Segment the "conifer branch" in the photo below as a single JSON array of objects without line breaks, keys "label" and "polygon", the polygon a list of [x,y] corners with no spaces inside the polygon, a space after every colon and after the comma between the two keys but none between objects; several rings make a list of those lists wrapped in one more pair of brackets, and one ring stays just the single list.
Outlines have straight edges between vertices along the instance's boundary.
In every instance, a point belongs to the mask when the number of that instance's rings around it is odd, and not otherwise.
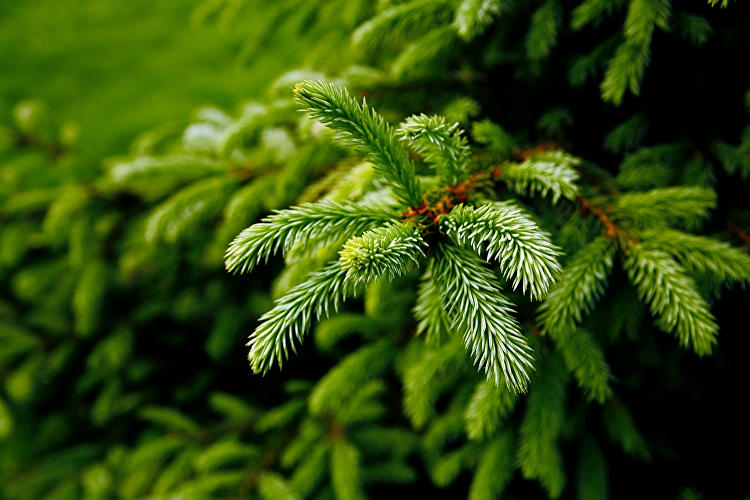
[{"label": "conifer branch", "polygon": [[615,250],[611,241],[603,236],[595,239],[574,255],[564,269],[560,278],[539,308],[539,320],[545,333],[564,335],[582,320],[583,315],[591,311],[595,303],[602,295],[607,284],[607,279],[612,267]]},{"label": "conifer branch", "polygon": [[711,189],[695,186],[679,186],[675,187],[656,188],[645,192],[631,192],[620,195],[615,201],[613,216],[630,222],[638,227],[645,227],[657,225],[669,225],[680,223],[690,227],[697,227],[703,219],[707,217],[716,204],[716,193]]},{"label": "conifer branch", "polygon": [[650,57],[650,46],[653,33],[656,25],[665,31],[669,31],[669,18],[671,11],[671,0],[630,0],[624,28],[625,40],[609,63],[605,77],[601,85],[602,98],[618,105],[622,102],[626,87],[635,95],[640,94],[640,84]]},{"label": "conifer branch", "polygon": [[506,486],[511,480],[516,466],[513,455],[514,447],[512,430],[508,429],[504,431],[494,439],[490,441],[479,459],[469,492],[468,500],[489,500],[500,498]]},{"label": "conifer branch", "polygon": [[425,244],[422,238],[422,227],[412,223],[390,223],[390,224],[373,229],[359,236],[353,237],[347,241],[340,253],[340,261],[347,272],[347,278],[358,283],[366,283],[384,276],[391,281],[405,272],[412,266],[419,266],[425,256],[423,248]]},{"label": "conifer branch", "polygon": [[286,254],[294,245],[306,245],[310,240],[322,238],[345,238],[359,234],[383,222],[397,220],[397,216],[387,209],[380,209],[364,203],[351,203],[341,204],[331,201],[322,201],[318,203],[309,203],[276,212],[259,223],[250,226],[240,233],[228,247],[225,257],[226,268],[231,272],[245,273],[251,271],[255,265],[280,249]]},{"label": "conifer branch", "polygon": [[378,114],[364,102],[360,103],[348,94],[347,90],[328,82],[318,81],[305,81],[296,85],[294,91],[295,100],[313,118],[330,127],[368,157],[376,171],[383,175],[390,185],[397,199],[408,206],[418,205],[422,198],[422,192],[407,150],[394,134],[391,126]]},{"label": "conifer branch", "polygon": [[750,285],[750,255],[746,252],[727,243],[703,236],[693,235],[674,230],[652,230],[641,232],[641,243],[646,247],[665,252],[672,256],[687,270],[703,273],[708,273],[722,280],[738,281],[746,285]]},{"label": "conifer branch", "polygon": [[559,24],[561,17],[560,6],[557,0],[546,0],[546,2],[537,9],[532,16],[531,22],[526,41],[526,52],[530,60],[534,61],[538,61],[548,56],[552,48],[556,42]]},{"label": "conifer branch", "polygon": [[482,34],[491,23],[496,15],[500,13],[503,7],[503,0],[461,0],[457,7],[453,24],[456,29],[459,36],[464,40],[468,41]]},{"label": "conifer branch", "polygon": [[564,420],[565,406],[565,391],[566,379],[563,365],[558,356],[550,355],[543,362],[537,372],[527,402],[526,412],[520,427],[520,444],[517,450],[517,458],[524,477],[538,479],[546,489],[550,497],[554,498],[560,495],[566,482],[557,441]]},{"label": "conifer branch", "polygon": [[493,436],[501,424],[501,420],[513,409],[516,399],[512,393],[504,386],[497,386],[488,380],[484,380],[477,385],[465,410],[466,432],[469,439],[476,440],[482,440]]},{"label": "conifer branch", "polygon": [[623,0],[584,0],[572,11],[570,24],[573,30],[579,30],[588,24],[596,22],[606,15],[611,15],[615,9],[621,6]]},{"label": "conifer branch", "polygon": [[444,117],[434,115],[430,116],[422,114],[409,117],[399,127],[397,132],[401,139],[412,145],[415,150],[424,155],[426,161],[434,167],[443,183],[450,185],[455,185],[466,177],[465,164],[469,157],[470,151],[468,143],[457,123],[449,124]]},{"label": "conifer branch", "polygon": [[325,318],[331,313],[337,312],[341,302],[348,296],[352,295],[354,291],[352,284],[346,277],[347,270],[338,261],[330,264],[323,269],[312,274],[308,280],[298,285],[277,301],[274,307],[260,318],[261,323],[253,333],[247,345],[251,348],[248,356],[252,369],[257,373],[266,373],[275,361],[281,366],[291,350],[296,353],[296,343],[301,341],[309,326],[313,313],[319,318]]},{"label": "conifer branch", "polygon": [[693,280],[685,273],[684,269],[665,252],[637,244],[629,247],[626,252],[625,269],[638,291],[641,298],[648,302],[654,315],[658,317],[657,325],[665,331],[676,333],[682,346],[691,348],[699,355],[709,354],[715,342],[718,328],[705,300],[701,297]]},{"label": "conifer branch", "polygon": [[472,356],[475,362],[497,386],[503,378],[512,392],[525,392],[532,364],[531,349],[521,331],[520,326],[512,314],[511,304],[496,288],[494,275],[472,251],[450,245],[441,245],[436,256],[434,274],[440,287],[444,305],[452,319],[452,325],[462,332],[465,346]]},{"label": "conifer branch", "polygon": [[417,300],[413,309],[413,313],[418,322],[416,330],[417,334],[425,334],[425,341],[431,345],[439,345],[443,339],[446,339],[451,332],[451,321],[443,305],[441,295],[433,274],[434,260],[430,259],[426,269],[422,276],[417,293]]},{"label": "conifer branch", "polygon": [[577,185],[579,174],[573,167],[579,164],[580,160],[561,151],[550,151],[535,155],[522,163],[518,164],[511,163],[501,166],[501,179],[513,190],[522,195],[532,195],[539,193],[542,197],[551,194],[553,204],[557,202],[561,196],[569,200],[573,200],[579,195],[579,189]]},{"label": "conifer branch", "polygon": [[384,10],[358,27],[352,34],[352,44],[356,47],[371,49],[382,47],[387,40],[401,39],[416,32],[423,32],[433,26],[449,21],[455,0],[409,0]]},{"label": "conifer branch", "polygon": [[457,205],[448,216],[440,219],[441,230],[459,245],[470,247],[490,260],[498,259],[503,277],[513,282],[514,287],[521,287],[524,293],[528,292],[532,298],[539,299],[545,296],[559,273],[560,267],[557,261],[559,250],[549,241],[549,236],[519,209],[511,203],[497,203],[482,206],[476,209],[467,205]]},{"label": "conifer branch", "polygon": [[610,371],[601,349],[590,333],[580,328],[574,328],[561,335],[551,335],[555,341],[563,357],[568,371],[572,373],[580,388],[582,388],[587,398],[603,404],[611,395],[612,391],[609,385]]}]

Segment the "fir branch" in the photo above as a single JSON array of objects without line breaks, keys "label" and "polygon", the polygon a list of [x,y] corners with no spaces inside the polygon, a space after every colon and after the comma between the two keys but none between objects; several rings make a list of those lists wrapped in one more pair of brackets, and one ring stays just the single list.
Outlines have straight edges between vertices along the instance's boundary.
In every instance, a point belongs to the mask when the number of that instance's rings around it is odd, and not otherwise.
[{"label": "fir branch", "polygon": [[614,247],[611,241],[605,237],[600,237],[595,239],[573,256],[571,260],[565,267],[559,280],[539,308],[539,319],[543,331],[554,336],[558,335],[562,337],[571,330],[581,321],[583,316],[591,311],[596,301],[602,296],[607,283],[608,276],[613,266]]},{"label": "fir branch", "polygon": [[466,349],[470,351],[475,363],[497,386],[503,378],[512,392],[525,392],[532,364],[531,349],[521,331],[518,323],[512,315],[511,303],[497,289],[495,276],[471,250],[449,245],[440,245],[435,261],[434,274],[440,287],[444,305],[452,319],[454,328],[460,328]]},{"label": "fir branch", "polygon": [[430,116],[422,114],[409,117],[399,126],[397,133],[401,139],[407,142],[418,152],[424,155],[426,161],[434,167],[442,182],[449,185],[455,185],[464,179],[466,175],[465,166],[470,154],[468,143],[457,123],[449,124],[444,117],[434,115]]},{"label": "fir branch", "polygon": [[411,223],[389,223],[348,240],[340,252],[340,262],[347,271],[347,279],[360,283],[366,283],[382,277],[392,280],[408,271],[411,266],[418,267],[425,256],[423,248],[425,244],[422,238],[422,229],[419,225]]},{"label": "fir branch", "polygon": [[414,166],[410,160],[406,149],[396,136],[388,123],[363,101],[362,104],[349,95],[347,90],[331,83],[320,81],[305,81],[296,85],[294,89],[295,100],[313,118],[330,127],[347,140],[368,157],[376,171],[383,175],[390,185],[399,201],[409,206],[416,206],[421,202],[422,196],[421,188],[415,175]]},{"label": "fir branch", "polygon": [[383,222],[396,220],[397,216],[387,210],[375,208],[369,204],[357,203],[340,204],[332,201],[322,201],[318,203],[309,203],[279,211],[242,231],[228,247],[225,257],[227,271],[244,273],[249,272],[262,259],[266,259],[281,248],[285,254],[295,245],[306,245],[309,240],[320,238],[344,238],[359,234]]},{"label": "fir branch", "polygon": [[573,200],[579,195],[579,189],[576,183],[579,178],[578,172],[573,167],[579,164],[580,160],[561,151],[550,151],[534,155],[522,163],[518,164],[506,164],[501,167],[501,179],[513,190],[522,195],[532,195],[538,192],[542,197],[551,194],[553,203],[557,202],[561,196],[569,200]]},{"label": "fir branch", "polygon": [[701,297],[693,280],[686,274],[684,269],[665,252],[637,244],[629,247],[626,252],[625,268],[643,300],[648,302],[654,315],[658,317],[657,326],[668,332],[675,331],[682,347],[691,347],[699,355],[709,354],[715,342],[718,328],[705,300]]},{"label": "fir branch", "polygon": [[333,262],[323,269],[312,274],[308,280],[298,285],[277,301],[274,308],[264,314],[260,319],[261,323],[253,333],[247,345],[251,348],[248,356],[252,369],[257,373],[266,373],[275,361],[281,366],[291,350],[296,353],[296,342],[301,342],[303,337],[309,326],[313,312],[320,318],[326,317],[331,313],[337,311],[342,300],[354,292],[352,285],[346,278],[346,269],[338,262]]},{"label": "fir branch", "polygon": [[330,451],[330,443],[324,440],[320,440],[303,458],[302,463],[296,467],[289,480],[294,490],[300,493],[303,498],[309,496],[323,477],[327,471],[328,461],[328,455]]},{"label": "fir branch", "polygon": [[459,245],[470,247],[490,260],[498,259],[503,277],[512,282],[516,289],[520,285],[523,292],[528,292],[533,299],[539,299],[545,296],[559,273],[560,267],[557,261],[559,250],[549,241],[549,236],[518,208],[511,204],[498,202],[493,204],[487,204],[476,209],[467,205],[457,205],[448,216],[440,219],[440,229]]}]

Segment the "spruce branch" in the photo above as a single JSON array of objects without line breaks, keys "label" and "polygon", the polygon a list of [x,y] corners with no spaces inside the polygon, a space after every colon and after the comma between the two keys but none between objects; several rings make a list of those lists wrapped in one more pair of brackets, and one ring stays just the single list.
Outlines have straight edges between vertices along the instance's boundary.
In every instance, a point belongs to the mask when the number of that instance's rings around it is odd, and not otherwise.
[{"label": "spruce branch", "polygon": [[449,21],[456,0],[409,0],[384,10],[358,27],[352,34],[352,45],[369,50],[382,47],[384,43],[390,40],[400,40],[416,33],[423,32],[435,26]]},{"label": "spruce branch", "polygon": [[313,118],[330,127],[365,155],[372,162],[374,169],[382,175],[390,185],[397,199],[408,206],[418,205],[422,198],[422,191],[415,174],[414,166],[409,158],[408,151],[395,135],[391,126],[378,114],[363,101],[361,104],[349,94],[347,90],[332,83],[321,81],[305,81],[295,85],[294,94],[296,102]]},{"label": "spruce branch", "polygon": [[573,30],[578,30],[591,23],[597,23],[604,15],[609,16],[618,8],[622,5],[623,0],[583,0],[572,12],[570,25]]},{"label": "spruce branch", "polygon": [[422,238],[422,229],[418,224],[408,223],[393,223],[373,229],[361,235],[350,238],[340,252],[340,262],[347,271],[347,279],[360,283],[366,283],[382,277],[392,280],[406,272],[412,265],[418,267],[425,256],[423,248],[425,244]]},{"label": "spruce branch", "polygon": [[291,350],[296,353],[296,342],[301,342],[310,324],[314,312],[319,319],[337,311],[343,299],[353,294],[354,290],[352,284],[346,277],[347,270],[337,261],[310,275],[308,280],[298,285],[277,301],[274,307],[260,318],[261,323],[253,333],[247,345],[251,348],[248,356],[252,369],[257,373],[266,373],[275,361],[281,366]]},{"label": "spruce branch", "polygon": [[442,116],[420,114],[409,117],[399,126],[397,133],[401,139],[409,144],[418,152],[424,155],[426,161],[434,167],[443,183],[450,185],[455,185],[466,177],[465,165],[470,155],[469,145],[458,123],[451,124]]},{"label": "spruce branch", "polygon": [[[429,420],[433,416],[435,403],[444,387],[443,381],[463,372],[462,368],[466,363],[466,356],[460,342],[453,338],[434,348],[429,347],[423,351],[423,355],[406,368],[403,374],[403,401],[404,411],[415,428],[422,428]],[[463,428],[463,419],[461,419],[458,427]]]},{"label": "spruce branch", "polygon": [[442,298],[437,284],[433,275],[434,260],[431,259],[421,279],[417,292],[417,298],[416,303],[413,309],[413,313],[418,322],[416,330],[417,334],[425,334],[425,341],[431,345],[439,345],[443,339],[446,339],[451,332],[451,321],[442,303]]},{"label": "spruce branch", "polygon": [[723,281],[737,281],[750,286],[750,255],[746,252],[727,243],[703,236],[693,235],[674,230],[649,230],[641,233],[641,241],[644,246],[668,253],[673,257],[686,269],[694,272],[709,273]]},{"label": "spruce branch", "polygon": [[657,26],[666,31],[669,31],[669,19],[671,11],[671,0],[630,0],[624,27],[625,40],[609,63],[605,77],[601,85],[602,98],[617,105],[621,104],[626,88],[629,88],[634,95],[639,95],[641,81],[650,58],[650,46],[654,30]]},{"label": "spruce branch", "polygon": [[613,260],[615,249],[611,241],[605,237],[598,237],[576,253],[565,267],[559,280],[539,308],[539,319],[543,332],[551,334],[557,333],[562,336],[582,320],[583,315],[588,314],[593,308],[595,303],[602,295],[607,284],[607,278],[613,266]]},{"label": "spruce branch", "polygon": [[449,53],[451,48],[457,46],[456,33],[452,25],[446,25],[433,29],[410,43],[396,58],[391,65],[390,72],[393,78],[397,80],[405,80],[435,76],[432,69],[440,64],[440,59],[445,57],[446,53]]},{"label": "spruce branch", "polygon": [[537,9],[532,16],[531,23],[527,36],[526,43],[526,52],[530,60],[535,61],[539,61],[548,56],[552,48],[556,43],[559,26],[562,16],[560,6],[557,0],[546,0],[546,2]]},{"label": "spruce branch", "polygon": [[496,277],[471,250],[444,244],[438,248],[435,262],[434,273],[442,294],[444,306],[452,319],[452,326],[462,331],[465,348],[470,351],[475,363],[497,386],[503,378],[512,392],[525,392],[532,364],[532,352],[513,314],[511,303],[496,289]]},{"label": "spruce branch", "polygon": [[516,142],[514,138],[505,130],[499,125],[487,119],[472,123],[472,132],[471,134],[475,141],[486,145],[489,150],[507,157],[511,157]]},{"label": "spruce branch", "polygon": [[532,298],[539,299],[545,296],[559,273],[560,267],[557,261],[559,250],[551,242],[548,235],[517,207],[509,203],[496,203],[484,205],[476,209],[467,205],[457,205],[448,216],[440,219],[440,229],[459,245],[470,247],[489,260],[498,259],[503,276],[513,283],[514,288],[521,286],[524,293],[528,292]]},{"label": "spruce branch", "polygon": [[634,419],[627,407],[619,400],[613,398],[604,406],[603,417],[603,424],[611,440],[620,444],[625,453],[645,460],[649,460],[651,456],[648,444],[635,425]]},{"label": "spruce branch", "polygon": [[348,399],[366,383],[378,376],[386,369],[395,353],[395,347],[391,339],[383,339],[363,347],[346,357],[334,367],[316,384],[309,397],[308,405],[310,412],[316,415],[323,415],[336,412],[342,408]]},{"label": "spruce branch", "polygon": [[577,478],[578,498],[581,500],[593,500],[608,498],[608,487],[609,473],[607,461],[602,451],[592,436],[584,436],[577,465]]},{"label": "spruce branch", "polygon": [[334,440],[332,447],[330,464],[331,468],[331,477],[333,489],[337,498],[356,500],[363,500],[366,498],[362,490],[361,477],[360,454],[358,450],[349,442],[342,438]]},{"label": "spruce branch", "polygon": [[577,183],[580,174],[573,168],[579,164],[580,160],[562,151],[549,151],[534,155],[522,163],[509,163],[501,167],[501,179],[513,190],[522,195],[532,195],[538,192],[542,197],[551,194],[552,202],[556,203],[561,196],[569,200],[574,200],[579,194]]},{"label": "spruce branch", "polygon": [[245,273],[251,271],[255,265],[280,249],[285,253],[297,245],[305,245],[311,240],[321,238],[343,238],[359,234],[383,222],[397,220],[397,216],[388,210],[376,208],[369,204],[359,203],[350,203],[342,204],[331,201],[322,201],[318,203],[309,203],[276,212],[259,223],[250,226],[241,232],[232,242],[226,251],[225,260],[226,269],[232,272]]},{"label": "spruce branch", "polygon": [[694,282],[680,265],[667,253],[637,243],[626,250],[625,268],[631,280],[636,287],[642,299],[648,302],[654,315],[658,317],[657,326],[668,332],[675,331],[682,347],[690,347],[699,355],[709,354],[716,341],[718,327],[705,301],[700,295]]},{"label": "spruce branch", "polygon": [[609,384],[611,374],[601,349],[590,333],[580,328],[573,328],[572,330],[568,330],[562,335],[551,335],[555,341],[563,357],[568,371],[572,373],[578,384],[583,390],[586,396],[590,400],[603,403],[613,394]]},{"label": "spruce branch", "polygon": [[552,498],[558,497],[562,492],[565,482],[565,477],[559,448],[557,444],[557,439],[562,429],[565,413],[565,398],[566,378],[563,364],[559,356],[549,355],[543,362],[536,373],[527,402],[526,412],[520,427],[520,444],[517,450],[517,459],[524,477],[538,479]]},{"label": "spruce branch", "polygon": [[504,0],[461,0],[457,7],[453,24],[460,38],[464,40],[468,41],[482,34],[492,22],[494,17],[500,13],[503,8]]},{"label": "spruce branch", "polygon": [[469,492],[468,500],[489,500],[500,498],[506,486],[512,479],[516,466],[513,455],[514,447],[512,430],[508,429],[489,442],[478,461],[476,469]]},{"label": "spruce branch", "polygon": [[678,186],[674,187],[657,188],[644,192],[631,192],[620,195],[616,200],[614,207],[613,217],[627,221],[638,227],[645,227],[662,225],[683,224],[689,228],[697,227],[703,219],[707,217],[716,204],[716,194],[712,189],[695,186]]},{"label": "spruce branch", "polygon": [[465,411],[466,431],[469,440],[482,440],[493,436],[500,427],[502,419],[513,410],[516,399],[512,393],[504,386],[497,386],[487,379],[477,384]]}]

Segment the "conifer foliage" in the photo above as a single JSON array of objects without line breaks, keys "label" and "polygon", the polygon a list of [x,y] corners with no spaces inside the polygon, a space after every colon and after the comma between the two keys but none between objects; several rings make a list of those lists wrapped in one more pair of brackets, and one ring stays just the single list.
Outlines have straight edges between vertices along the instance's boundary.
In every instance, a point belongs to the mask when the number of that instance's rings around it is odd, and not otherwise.
[{"label": "conifer foliage", "polygon": [[[440,300],[430,308],[442,308],[450,321],[450,328],[461,332],[466,346],[479,368],[498,385],[502,379],[514,391],[525,391],[533,358],[508,299],[502,294],[499,280],[481,263],[480,254],[488,261],[498,261],[503,278],[535,299],[542,298],[559,272],[558,251],[544,231],[518,206],[477,196],[477,182],[502,178],[501,171],[469,171],[467,148],[461,129],[446,125],[444,119],[421,116],[409,118],[399,129],[404,142],[367,103],[359,104],[346,90],[324,82],[306,81],[294,87],[295,99],[313,117],[322,121],[360,150],[370,160],[389,192],[379,194],[383,212],[377,215],[366,205],[333,205],[322,202],[280,212],[241,233],[227,250],[227,268],[247,270],[281,244],[287,248],[297,246],[316,248],[316,240],[345,241],[339,259],[291,290],[265,315],[250,342],[250,360],[255,371],[266,371],[274,359],[280,365],[308,329],[312,312],[324,317],[338,309],[340,302],[366,284],[381,278],[392,280],[424,265],[430,266],[433,294],[423,300]],[[427,157],[435,177],[424,182],[439,188],[430,192],[424,191],[409,157],[409,149],[433,151]],[[564,164],[554,165],[561,172],[561,179],[547,178],[550,184],[562,184],[577,176]],[[542,177],[549,172],[540,171],[528,175]],[[430,317],[419,317],[431,329]]]},{"label": "conifer foliage", "polygon": [[[274,49],[309,51],[305,65],[268,82],[268,92],[231,110],[204,105],[183,123],[145,131],[126,153],[114,151],[109,159],[92,158],[76,143],[77,131],[36,100],[21,101],[0,124],[0,499],[218,498],[361,499],[409,493],[473,499],[558,497],[595,499],[642,494],[646,482],[654,496],[694,498],[747,493],[746,486],[716,445],[743,432],[732,418],[728,376],[740,378],[745,345],[730,319],[743,316],[750,282],[750,212],[743,192],[750,167],[749,90],[721,62],[740,60],[750,18],[737,1],[680,2],[665,0],[496,1],[492,0],[278,1],[204,1],[193,12],[192,23],[219,23],[238,48],[237,64]],[[242,16],[265,16],[269,27],[249,33]]]}]

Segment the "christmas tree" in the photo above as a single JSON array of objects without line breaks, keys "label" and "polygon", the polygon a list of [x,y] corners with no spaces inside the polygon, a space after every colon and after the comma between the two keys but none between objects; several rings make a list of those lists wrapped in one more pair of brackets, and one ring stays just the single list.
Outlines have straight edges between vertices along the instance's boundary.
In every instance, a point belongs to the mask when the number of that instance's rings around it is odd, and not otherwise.
[{"label": "christmas tree", "polygon": [[[398,493],[443,498],[616,498],[640,495],[687,498],[739,497],[748,494],[738,459],[748,441],[742,410],[743,312],[750,280],[750,210],[744,192],[750,169],[750,90],[740,71],[750,45],[748,7],[737,1],[606,0],[513,2],[508,0],[255,1],[205,0],[191,11],[192,26],[219,26],[234,49],[232,65],[277,58],[269,67],[280,72],[260,94],[231,108],[203,105],[179,125],[168,124],[140,134],[127,152],[112,150],[103,158],[87,153],[76,128],[38,100],[19,100],[3,115],[0,149],[0,499],[219,498],[377,498]],[[295,53],[294,68],[284,73],[277,59]]]}]

